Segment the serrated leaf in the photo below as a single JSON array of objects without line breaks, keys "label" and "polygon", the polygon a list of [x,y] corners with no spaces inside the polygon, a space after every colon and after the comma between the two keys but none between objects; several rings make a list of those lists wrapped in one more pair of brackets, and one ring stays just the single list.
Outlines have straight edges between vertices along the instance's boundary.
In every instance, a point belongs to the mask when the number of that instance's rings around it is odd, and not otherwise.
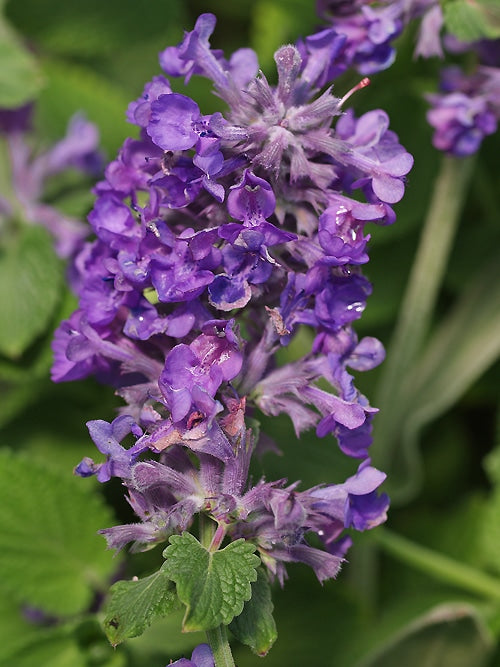
[{"label": "serrated leaf", "polygon": [[274,643],[277,637],[277,630],[273,615],[273,606],[268,578],[260,567],[257,571],[257,580],[252,583],[252,597],[244,606],[242,613],[233,619],[229,626],[232,633],[240,642],[249,646],[253,652],[262,657],[266,655]]},{"label": "serrated leaf", "polygon": [[163,555],[167,559],[161,569],[176,583],[178,597],[187,606],[183,622],[183,631],[188,632],[212,629],[222,624],[228,625],[233,618],[241,613],[245,602],[249,600],[252,594],[251,583],[257,580],[256,569],[261,560],[254,553],[256,546],[242,539],[236,540],[220,551],[210,552],[202,546],[194,536],[186,532],[182,536],[175,535],[170,538],[170,546],[166,548]]},{"label": "serrated leaf", "polygon": [[160,570],[140,580],[119,581],[112,586],[110,599],[106,608],[106,614],[103,625],[107,638],[114,647],[128,638],[136,637],[142,634],[155,618],[165,616],[178,608],[175,587],[165,574]]},{"label": "serrated leaf", "polygon": [[481,667],[487,664],[493,649],[493,640],[476,610],[469,605],[457,603],[447,603],[439,606],[412,623],[373,655],[362,661],[357,667],[421,667],[441,667],[445,666],[462,667]]},{"label": "serrated leaf", "polygon": [[42,227],[33,225],[24,225],[10,237],[4,239],[0,249],[0,308],[2,315],[0,326],[0,353],[12,358],[18,358],[26,349],[46,328],[56,308],[60,295],[62,280],[62,271],[60,262],[54,252],[50,236]]},{"label": "serrated leaf", "polygon": [[0,452],[0,572],[0,590],[8,594],[16,601],[39,608],[48,613],[62,615],[82,612],[88,607],[97,590],[105,587],[107,579],[117,564],[97,533],[100,528],[113,523],[111,514],[100,498],[85,487],[85,481],[73,477],[69,470],[67,475],[28,456],[4,450]]},{"label": "serrated leaf", "polygon": [[34,99],[41,88],[42,78],[37,62],[33,57],[22,45],[11,28],[2,16],[0,16],[0,108],[16,108]]}]

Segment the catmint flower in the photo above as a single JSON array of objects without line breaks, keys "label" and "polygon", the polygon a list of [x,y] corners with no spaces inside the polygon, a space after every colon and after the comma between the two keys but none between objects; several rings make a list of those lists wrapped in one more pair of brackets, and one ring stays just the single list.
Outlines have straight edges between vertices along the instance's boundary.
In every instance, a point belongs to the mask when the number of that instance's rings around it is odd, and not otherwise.
[{"label": "catmint flower", "polygon": [[21,215],[24,221],[34,224],[42,224],[54,238],[55,250],[60,257],[67,258],[73,256],[81,246],[84,239],[88,234],[88,227],[80,221],[65,215],[43,201],[43,194],[47,181],[52,177],[68,169],[73,169],[96,177],[101,172],[102,158],[98,150],[99,137],[97,128],[80,115],[76,115],[70,120],[65,137],[45,151],[34,152],[28,143],[28,139],[31,129],[32,105],[27,105],[21,108],[12,110],[0,110],[0,133],[4,134],[11,162],[12,180],[12,200],[4,195],[0,196],[0,219]]},{"label": "catmint flower", "polygon": [[[445,22],[441,5],[437,0],[402,0],[378,3],[360,1],[351,3],[332,0],[318,2],[318,14],[333,27],[314,37],[320,45],[329,40],[337,39],[338,49],[331,63],[344,62],[346,66],[356,66],[361,73],[370,74],[389,66],[396,54],[389,42],[409,23],[418,20],[419,25],[415,55],[427,58],[435,56],[443,58],[446,50],[452,53],[475,52],[478,56],[480,65],[467,76],[454,66],[443,69],[439,93],[429,94],[425,97],[431,106],[426,118],[434,129],[433,144],[437,149],[459,157],[470,155],[478,150],[484,137],[495,132],[500,114],[497,40],[486,40],[465,44],[443,30]],[[392,163],[390,159],[382,179],[375,176],[369,185],[363,178],[355,184],[370,187],[381,201],[391,203],[400,199],[397,182],[387,180],[387,175],[397,175],[404,162],[401,158],[394,163],[397,171],[391,172]],[[337,124],[337,132],[341,133],[347,119],[341,117]],[[365,115],[364,124],[368,123],[369,115]],[[326,54],[324,45],[320,49]],[[347,249],[338,245],[341,251]]]},{"label": "catmint flower", "polygon": [[441,94],[427,94],[427,99],[433,107],[427,113],[427,120],[435,130],[432,142],[436,148],[460,157],[475,153],[480,146],[484,137],[496,131],[500,112],[500,69],[492,67],[480,67],[475,74],[467,76],[457,67],[453,66],[442,71]]},{"label": "catmint flower", "polygon": [[[87,426],[104,462],[85,458],[76,469],[78,475],[121,479],[138,522],[102,530],[110,548],[146,549],[192,527],[197,514],[216,522],[219,542],[241,538],[253,541],[270,576],[284,583],[289,562],[309,563],[321,582],[337,575],[351,540],[347,531],[368,529],[384,520],[389,499],[377,490],[385,477],[368,464],[373,408],[357,389],[351,370],[368,370],[383,361],[383,346],[370,336],[359,341],[352,326],[362,314],[372,287],[361,271],[369,258],[367,224],[387,225],[396,219],[392,206],[402,198],[412,159],[389,128],[388,116],[380,109],[357,117],[343,107],[352,93],[368,84],[366,79],[340,99],[331,94],[332,76],[341,68],[345,38],[328,31],[280,48],[274,56],[279,79],[273,87],[259,70],[256,55],[249,49],[238,50],[229,59],[209,45],[216,18],[204,13],[179,44],[162,52],[159,60],[166,75],[190,78],[194,73],[209,78],[226,109],[207,115],[192,98],[172,90],[166,76],[156,76],[128,108],[127,119],[137,127],[138,138],[128,138],[95,188],[96,201],[88,220],[96,237],[83,247],[72,264],[80,307],[55,333],[53,377],[58,382],[92,375],[114,387],[126,403],[113,423],[93,420]],[[321,438],[336,438],[341,451],[360,462],[358,472],[343,484],[327,484],[300,492],[298,482],[249,480],[250,459],[261,443],[249,421],[260,411],[268,415],[288,414],[298,434],[313,427]],[[280,366],[277,355],[306,326],[313,334],[312,343],[300,359]],[[323,547],[310,538],[315,533]]]},{"label": "catmint flower", "polygon": [[177,665],[179,667],[215,667],[214,657],[210,648],[207,644],[199,644],[193,651],[190,659],[182,658],[170,664],[168,667]]},{"label": "catmint flower", "polygon": [[331,25],[336,35],[344,37],[344,42],[340,52],[337,65],[337,74],[351,67],[355,67],[361,73],[367,75],[386,69],[395,61],[395,51],[391,43],[401,32],[404,24],[402,18],[402,2],[388,2],[376,3],[376,7],[372,7],[375,3],[361,0],[349,3],[337,0],[321,0],[317,4],[318,14]]},{"label": "catmint flower", "polygon": [[[345,538],[344,529],[366,530],[384,521],[388,504],[388,496],[375,493],[386,476],[370,466],[369,459],[363,462],[355,475],[339,485],[322,485],[306,491],[296,491],[297,484],[286,485],[286,480],[271,482],[261,480],[252,486],[248,484],[248,471],[254,444],[252,430],[245,430],[242,420],[244,404],[233,405],[233,413],[221,422],[222,429],[212,430],[209,443],[204,446],[192,439],[166,448],[158,461],[137,459],[145,450],[150,436],[139,436],[135,444],[127,451],[116,441],[136,426],[121,416],[110,425],[105,422],[89,422],[89,429],[93,438],[108,460],[100,467],[85,460],[75,471],[81,475],[96,473],[101,482],[113,475],[121,478],[129,491],[129,502],[143,522],[107,528],[101,531],[111,548],[119,549],[132,541],[136,550],[157,543],[164,543],[173,532],[190,529],[196,514],[203,513],[217,523],[225,535],[235,539],[241,537],[254,541],[269,572],[283,583],[286,576],[286,562],[303,562],[312,566],[320,581],[336,576],[344,557],[333,543]],[[311,531],[325,537],[326,552],[309,545],[307,536]],[[225,449],[215,448],[216,439],[224,439],[228,445]],[[197,463],[186,452],[187,447],[197,457]],[[155,442],[161,447],[161,439]]]}]

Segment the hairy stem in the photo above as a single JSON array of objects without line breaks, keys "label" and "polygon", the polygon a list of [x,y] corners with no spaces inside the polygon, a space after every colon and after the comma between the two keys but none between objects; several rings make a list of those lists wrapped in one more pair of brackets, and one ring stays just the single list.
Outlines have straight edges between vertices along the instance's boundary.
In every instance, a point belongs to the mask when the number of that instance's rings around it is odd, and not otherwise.
[{"label": "hairy stem", "polygon": [[200,512],[199,517],[199,540],[203,547],[209,550],[216,531],[216,525],[214,521],[207,516]]},{"label": "hairy stem", "polygon": [[234,661],[228,640],[225,626],[222,625],[212,630],[206,630],[207,638],[214,656],[216,667],[235,667]]}]

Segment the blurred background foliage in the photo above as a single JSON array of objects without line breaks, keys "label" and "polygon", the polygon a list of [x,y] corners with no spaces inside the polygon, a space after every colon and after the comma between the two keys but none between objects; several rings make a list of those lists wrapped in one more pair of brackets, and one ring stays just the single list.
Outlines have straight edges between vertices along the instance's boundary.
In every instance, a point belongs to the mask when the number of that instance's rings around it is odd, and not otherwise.
[{"label": "blurred background foliage", "polygon": [[[415,666],[465,667],[500,664],[500,452],[498,448],[498,408],[500,320],[499,259],[500,136],[489,137],[472,164],[467,182],[448,193],[451,198],[464,196],[456,231],[425,338],[410,366],[406,364],[391,385],[384,412],[374,423],[388,437],[377,437],[372,457],[389,475],[387,487],[394,499],[387,527],[357,539],[339,579],[322,587],[305,567],[292,565],[286,587],[273,589],[279,639],[264,662],[271,667],[305,664],[344,667]],[[65,286],[61,262],[36,256],[42,267],[33,302],[43,301],[36,325],[22,322],[24,334],[14,335],[7,315],[0,322],[0,422],[2,433],[0,484],[0,665],[160,667],[190,649],[201,637],[179,634],[177,617],[156,623],[144,635],[113,650],[107,643],[96,616],[111,579],[146,574],[160,563],[160,552],[112,557],[94,531],[113,523],[112,512],[121,519],[131,519],[119,485],[98,485],[71,477],[72,466],[94,450],[84,423],[90,419],[113,419],[118,401],[107,388],[90,381],[55,386],[49,382],[50,342],[55,326],[75,305]],[[219,17],[212,45],[227,52],[246,45],[255,48],[267,77],[273,80],[275,48],[314,31],[318,25],[312,0],[242,0],[237,2],[181,0],[10,0],[4,3],[0,39],[0,69],[17,66],[17,82],[11,89],[0,76],[0,101],[37,99],[35,133],[38,146],[46,146],[64,135],[68,119],[79,110],[98,125],[103,149],[110,160],[132,129],[125,121],[125,109],[158,70],[157,52],[179,40],[200,13],[210,10]],[[357,332],[378,337],[389,347],[425,221],[444,159],[432,146],[423,93],[436,90],[440,61],[412,59],[415,35],[410,30],[397,42],[397,62],[349,101],[358,114],[379,106],[389,113],[392,128],[415,159],[404,200],[396,206],[397,221],[391,228],[372,228],[371,260],[365,271],[375,287]],[[268,478],[301,479],[305,487],[325,481],[341,481],[351,470],[332,442],[320,441],[310,432],[298,442],[287,419],[263,419],[263,427],[276,439],[284,455],[266,454],[261,462]],[[23,260],[6,262],[6,234],[0,236],[0,295],[2,310],[25,301],[32,287],[23,280]],[[91,206],[90,180],[55,180],[47,196],[61,210],[84,219]],[[194,77],[187,91],[208,114],[220,105],[206,81]],[[357,383],[376,406],[384,367],[357,377]],[[361,78],[351,71],[337,80],[335,90],[340,97]],[[234,646],[238,667],[256,664],[259,660],[242,647]],[[304,331],[294,345],[308,345],[308,332]],[[409,541],[400,543],[390,538],[395,532]]]}]

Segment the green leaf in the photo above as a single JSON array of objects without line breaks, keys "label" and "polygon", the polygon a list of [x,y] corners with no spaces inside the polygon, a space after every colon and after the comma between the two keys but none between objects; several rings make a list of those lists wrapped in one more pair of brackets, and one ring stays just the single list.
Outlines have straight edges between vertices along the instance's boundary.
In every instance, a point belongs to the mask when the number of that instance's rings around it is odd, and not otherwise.
[{"label": "green leaf", "polygon": [[295,40],[298,34],[309,34],[316,28],[316,16],[311,10],[309,0],[290,0],[286,3],[261,0],[252,3],[251,26],[251,46],[257,51],[262,68],[274,72],[273,54],[281,45]]},{"label": "green leaf", "polygon": [[22,45],[14,32],[1,15],[0,18],[0,107],[7,108],[19,107],[35,98],[42,86],[42,77],[38,66],[35,60],[31,55]]},{"label": "green leaf", "polygon": [[257,580],[256,569],[261,560],[254,553],[256,546],[242,539],[236,540],[223,549],[215,552],[210,552],[202,546],[194,536],[184,532],[182,536],[173,535],[170,539],[170,546],[166,548],[163,555],[167,559],[161,569],[177,584],[177,593],[179,598],[187,607],[183,622],[183,631],[188,632],[212,629],[222,624],[229,624],[233,618],[241,613],[245,602],[249,600],[252,594],[251,583]]},{"label": "green leaf", "polygon": [[41,131],[55,140],[59,138],[72,114],[82,112],[98,126],[101,138],[100,146],[110,155],[114,156],[126,137],[136,135],[136,130],[126,120],[126,110],[130,101],[129,97],[119,86],[87,67],[61,62],[47,61],[43,63],[46,84],[38,101],[37,116]]},{"label": "green leaf", "polygon": [[180,609],[163,618],[156,618],[143,634],[127,641],[126,650],[134,656],[133,665],[140,665],[152,664],[151,655],[180,655],[190,653],[197,645],[206,641],[206,634],[202,632],[185,633],[181,631],[182,620],[184,613],[184,606],[179,604]]},{"label": "green leaf", "polygon": [[479,562],[498,575],[500,572],[500,563],[499,559],[500,547],[500,447],[496,447],[486,458],[484,462],[484,466],[489,479],[493,487],[481,515],[478,516],[479,538],[479,544],[477,545],[479,552],[477,555]]},{"label": "green leaf", "polygon": [[87,664],[69,627],[63,625],[48,628],[30,623],[21,614],[16,604],[0,595],[0,665],[4,666],[11,665],[18,667],[31,667],[35,665],[48,665],[56,667],[83,667]]},{"label": "green leaf", "polygon": [[438,606],[407,627],[383,647],[379,649],[371,656],[359,663],[356,667],[417,667],[443,667],[447,666],[460,667],[482,667],[486,665],[492,653],[493,645],[492,638],[476,610],[468,605],[457,603],[450,603]]},{"label": "green leaf", "polygon": [[110,599],[106,608],[106,615],[104,621],[104,629],[111,644],[115,646],[128,638],[136,637],[142,634],[155,618],[167,615],[178,608],[175,587],[165,574],[160,570],[141,580],[119,581],[112,586]]},{"label": "green leaf", "polygon": [[421,472],[418,445],[421,430],[427,424],[450,408],[465,392],[500,356],[500,282],[497,278],[499,261],[495,260],[484,268],[469,284],[462,297],[453,310],[434,332],[426,347],[407,374],[396,398],[398,413],[391,416],[399,431],[400,440],[394,440],[392,444],[398,443],[398,447],[394,449],[390,460],[386,459],[384,469],[389,472],[392,496],[401,499],[414,493],[420,481]]},{"label": "green leaf", "polygon": [[49,234],[41,226],[25,225],[4,240],[0,248],[0,307],[2,314],[0,326],[0,352],[11,358],[18,358],[36,338],[44,332],[58,304],[62,283],[62,272],[60,262],[54,252]]},{"label": "green leaf", "polygon": [[500,36],[500,8],[495,0],[448,0],[443,7],[443,12],[446,29],[462,41],[475,41],[483,38],[494,39]]},{"label": "green leaf", "polygon": [[245,605],[241,614],[234,618],[229,627],[234,636],[242,643],[248,645],[254,653],[262,657],[266,655],[274,643],[277,637],[277,630],[273,615],[273,606],[268,578],[260,567],[257,571],[257,580],[252,583],[252,597]]},{"label": "green leaf", "polygon": [[37,607],[48,613],[62,615],[83,612],[92,601],[96,590],[104,589],[108,578],[116,566],[116,562],[105,548],[102,538],[96,534],[99,529],[112,523],[112,516],[99,497],[90,493],[83,480],[73,477],[70,471],[65,475],[55,468],[50,467],[25,455],[3,450],[0,454],[0,572],[0,590],[12,597],[15,601]]}]

